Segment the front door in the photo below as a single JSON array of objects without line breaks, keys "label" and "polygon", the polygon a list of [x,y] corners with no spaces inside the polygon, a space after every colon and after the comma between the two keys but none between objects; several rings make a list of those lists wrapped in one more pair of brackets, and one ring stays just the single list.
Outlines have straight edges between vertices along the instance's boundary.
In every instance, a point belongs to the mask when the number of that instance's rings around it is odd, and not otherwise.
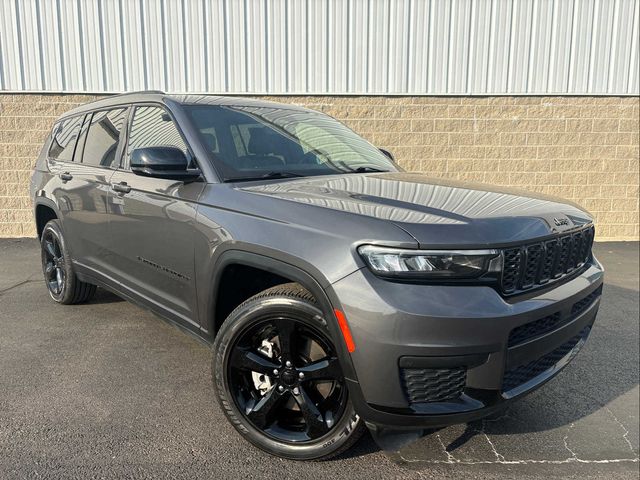
[{"label": "front door", "polygon": [[185,142],[171,117],[163,108],[156,106],[136,106],[133,112],[126,149],[121,167],[111,177],[110,206],[110,243],[113,254],[112,267],[116,274],[116,278],[126,288],[194,328],[198,327],[194,270],[194,243],[196,202],[205,186],[202,182],[186,183],[179,181],[140,176],[131,172],[128,166],[130,153],[137,148],[157,146],[170,146],[182,149],[188,157],[193,158]]}]

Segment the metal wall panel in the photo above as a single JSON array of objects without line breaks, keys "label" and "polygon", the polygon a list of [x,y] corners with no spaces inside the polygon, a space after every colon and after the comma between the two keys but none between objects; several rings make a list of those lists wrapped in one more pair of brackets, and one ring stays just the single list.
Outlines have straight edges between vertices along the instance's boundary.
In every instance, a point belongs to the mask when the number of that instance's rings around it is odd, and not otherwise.
[{"label": "metal wall panel", "polygon": [[256,94],[399,94],[422,95],[548,94],[635,95],[639,94],[639,0],[8,0],[0,2],[0,89],[7,91],[108,92],[154,89],[177,92],[251,93]]}]

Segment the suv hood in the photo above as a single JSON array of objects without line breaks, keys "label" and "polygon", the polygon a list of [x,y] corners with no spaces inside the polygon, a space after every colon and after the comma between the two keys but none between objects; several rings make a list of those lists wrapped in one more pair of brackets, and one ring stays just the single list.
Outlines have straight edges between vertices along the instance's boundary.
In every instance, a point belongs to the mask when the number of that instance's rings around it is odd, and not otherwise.
[{"label": "suv hood", "polygon": [[500,246],[546,236],[575,228],[592,222],[590,215],[576,205],[557,198],[488,185],[433,179],[420,174],[396,172],[377,174],[351,174],[340,176],[309,177],[281,182],[241,187],[244,191],[277,197],[281,199],[392,222],[415,238],[421,247],[470,245],[477,246]]}]

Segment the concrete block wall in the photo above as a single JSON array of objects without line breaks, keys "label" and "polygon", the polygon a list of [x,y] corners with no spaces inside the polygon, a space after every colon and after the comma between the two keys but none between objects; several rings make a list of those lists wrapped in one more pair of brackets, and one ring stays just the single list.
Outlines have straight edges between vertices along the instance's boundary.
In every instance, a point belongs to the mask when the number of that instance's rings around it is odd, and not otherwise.
[{"label": "concrete block wall", "polygon": [[[596,216],[598,240],[639,240],[639,173],[640,99],[635,97],[445,97],[278,96],[265,99],[298,104],[323,111],[341,120],[376,145],[391,150],[405,170],[424,172],[430,176],[518,187],[527,190],[559,196],[580,204]],[[29,237],[35,235],[28,189],[30,172],[44,140],[56,117],[68,110],[99,97],[83,95],[0,94],[0,237]]]}]

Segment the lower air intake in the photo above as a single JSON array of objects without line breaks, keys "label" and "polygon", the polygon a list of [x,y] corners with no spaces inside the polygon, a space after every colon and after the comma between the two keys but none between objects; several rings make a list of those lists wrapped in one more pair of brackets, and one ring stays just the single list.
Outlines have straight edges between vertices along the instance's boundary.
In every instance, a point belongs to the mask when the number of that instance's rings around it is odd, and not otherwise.
[{"label": "lower air intake", "polygon": [[454,367],[456,368],[436,369],[427,369],[401,368],[401,376],[406,393],[410,403],[441,402],[453,400],[458,398],[462,395],[466,382],[466,367]]}]

